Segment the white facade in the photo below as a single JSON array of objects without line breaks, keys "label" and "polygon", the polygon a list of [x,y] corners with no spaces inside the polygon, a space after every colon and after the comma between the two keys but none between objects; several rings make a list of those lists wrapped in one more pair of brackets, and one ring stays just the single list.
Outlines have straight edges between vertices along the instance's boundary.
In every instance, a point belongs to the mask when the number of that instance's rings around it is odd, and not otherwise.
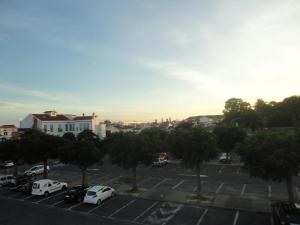
[{"label": "white facade", "polygon": [[1,126],[0,127],[0,139],[1,139],[0,141],[8,140],[12,138],[14,133],[16,133],[18,131],[17,127],[16,127],[13,125],[3,125]]},{"label": "white facade", "polygon": [[21,121],[20,122],[20,128],[35,128],[40,130],[50,135],[63,136],[65,133],[70,132],[77,136],[81,132],[88,129],[92,131],[96,134],[103,140],[106,136],[106,131],[105,124],[100,123],[98,115],[86,116],[62,115],[58,114],[54,111],[47,111],[42,114],[30,114]]}]

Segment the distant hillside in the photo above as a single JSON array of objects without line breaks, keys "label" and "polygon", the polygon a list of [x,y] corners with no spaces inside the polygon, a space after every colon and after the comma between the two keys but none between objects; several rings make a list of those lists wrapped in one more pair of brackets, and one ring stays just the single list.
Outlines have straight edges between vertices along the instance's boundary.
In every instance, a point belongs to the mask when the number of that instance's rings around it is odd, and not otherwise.
[{"label": "distant hillside", "polygon": [[189,117],[186,119],[185,120],[193,121],[198,120],[201,118],[206,117],[210,119],[217,120],[221,120],[225,117],[222,115],[200,115],[196,116],[193,116]]}]

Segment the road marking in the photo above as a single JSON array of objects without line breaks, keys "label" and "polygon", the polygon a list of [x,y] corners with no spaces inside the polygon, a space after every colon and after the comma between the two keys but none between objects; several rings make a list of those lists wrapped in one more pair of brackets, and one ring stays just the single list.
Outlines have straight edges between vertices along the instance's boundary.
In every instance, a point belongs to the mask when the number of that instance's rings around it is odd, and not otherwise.
[{"label": "road marking", "polygon": [[158,204],[158,202],[155,202],[145,210],[132,221],[135,222],[139,219],[144,215],[145,215],[145,213],[152,209],[154,206]]},{"label": "road marking", "polygon": [[63,200],[60,201],[55,203],[50,206],[55,206],[65,201]]},{"label": "road marking", "polygon": [[186,181],[184,180],[181,181],[172,187],[173,190],[177,188]]},{"label": "road marking", "polygon": [[196,225],[200,225],[208,211],[208,209],[207,207],[197,222]]},{"label": "road marking", "polygon": [[[181,176],[186,176],[195,177],[198,175],[194,174],[178,174]],[[209,176],[205,175],[200,175],[200,177],[205,177],[205,178]]]},{"label": "road marking", "polygon": [[239,210],[237,210],[237,211],[234,218],[233,225],[236,225],[238,220],[239,214]]},{"label": "road marking", "polygon": [[153,178],[149,177],[145,179],[138,183],[138,185],[139,185]]},{"label": "road marking", "polygon": [[54,197],[65,193],[66,192],[60,192],[58,193],[57,193],[53,195],[50,194],[50,196],[46,198],[44,198],[40,200],[35,202],[35,203],[39,203],[47,200]]},{"label": "road marking", "polygon": [[218,188],[217,187],[216,194],[218,194],[219,193],[224,184],[225,183],[221,183]]},{"label": "road marking", "polygon": [[107,217],[112,217],[119,212],[128,206],[136,201],[136,199],[135,199],[131,201],[117,210]]},{"label": "road marking", "polygon": [[155,189],[156,188],[160,185],[170,179],[167,178],[163,180],[154,185],[151,189]]},{"label": "road marking", "polygon": [[66,209],[71,210],[76,207],[82,204],[83,203],[78,203],[74,205],[73,205]]},{"label": "road marking", "polygon": [[239,167],[236,173],[239,174],[241,169],[241,167]]},{"label": "road marking", "polygon": [[223,170],[225,166],[222,166],[221,169],[218,170],[219,173],[222,173],[222,169]]},{"label": "road marking", "polygon": [[103,182],[106,184],[109,184],[110,183],[121,178],[123,176],[119,176],[117,177],[116,177],[107,181]]},{"label": "road marking", "polygon": [[271,198],[272,196],[272,190],[271,185],[268,185],[268,198]]},{"label": "road marking", "polygon": [[[194,192],[197,191],[197,184],[193,189],[192,191]],[[202,184],[207,183],[207,181],[201,181],[201,185],[204,185]]]},{"label": "road marking", "polygon": [[244,184],[242,188],[241,194],[239,195],[243,196],[246,188],[246,184]]},{"label": "road marking", "polygon": [[99,208],[103,206],[103,204],[98,205],[97,207],[93,208],[86,213],[90,213]]},{"label": "road marking", "polygon": [[31,195],[26,197],[22,199],[21,200],[23,201],[30,198],[34,197],[34,195]]}]

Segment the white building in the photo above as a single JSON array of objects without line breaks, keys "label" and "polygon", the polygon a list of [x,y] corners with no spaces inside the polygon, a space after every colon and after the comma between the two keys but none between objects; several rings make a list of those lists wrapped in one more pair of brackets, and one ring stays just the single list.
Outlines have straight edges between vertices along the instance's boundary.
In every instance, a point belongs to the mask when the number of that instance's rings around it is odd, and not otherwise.
[{"label": "white building", "polygon": [[91,116],[86,116],[83,114],[82,116],[68,115],[59,114],[55,111],[47,111],[42,114],[30,114],[20,122],[20,128],[31,128],[38,129],[48,134],[60,136],[68,132],[71,132],[77,135],[84,130],[88,129],[92,131],[100,137],[100,139],[104,139],[106,136],[106,125],[103,123],[101,123],[98,116],[94,114]]},{"label": "white building", "polygon": [[18,131],[17,127],[14,125],[1,125],[0,128],[0,141],[3,141],[8,140],[14,137],[14,136]]}]

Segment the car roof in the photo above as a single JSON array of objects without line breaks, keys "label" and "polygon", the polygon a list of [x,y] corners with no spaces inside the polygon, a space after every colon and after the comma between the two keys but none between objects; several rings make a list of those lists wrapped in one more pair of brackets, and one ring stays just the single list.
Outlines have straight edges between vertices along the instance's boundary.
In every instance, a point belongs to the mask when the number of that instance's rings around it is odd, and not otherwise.
[{"label": "car roof", "polygon": [[14,176],[11,174],[6,174],[8,175],[2,174],[0,174],[0,178],[1,177]]},{"label": "car roof", "polygon": [[96,186],[94,186],[88,189],[88,191],[93,191],[97,192],[104,189],[105,188],[109,187],[108,186],[104,186],[98,185]]},{"label": "car roof", "polygon": [[53,182],[53,180],[47,179],[40,179],[42,180],[38,180],[33,183],[40,183]]}]

